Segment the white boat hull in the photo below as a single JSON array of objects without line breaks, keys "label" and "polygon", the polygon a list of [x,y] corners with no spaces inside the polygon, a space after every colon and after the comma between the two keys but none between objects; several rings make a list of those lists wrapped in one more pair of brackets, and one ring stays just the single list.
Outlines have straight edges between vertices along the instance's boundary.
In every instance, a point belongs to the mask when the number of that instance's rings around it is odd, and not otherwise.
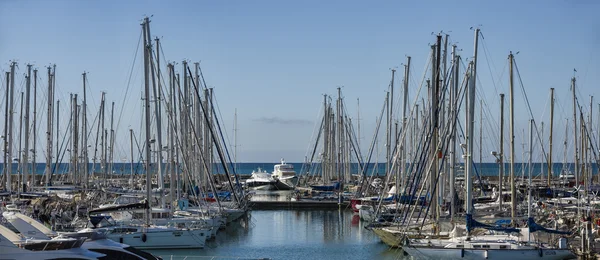
[{"label": "white boat hull", "polygon": [[168,230],[150,231],[145,234],[145,242],[144,239],[144,234],[140,232],[124,233],[109,233],[108,238],[120,243],[127,244],[139,249],[174,249],[197,248],[204,248],[207,238],[209,238],[211,234],[211,230],[197,229],[187,230],[183,229],[181,230]]},{"label": "white boat hull", "polygon": [[413,257],[413,259],[433,259],[437,260],[442,259],[471,260],[488,259],[492,260],[496,259],[501,260],[524,260],[537,259],[552,260],[573,259],[576,257],[567,249],[510,249],[506,250],[502,249],[491,249],[451,248],[429,247],[424,247],[404,246],[403,248],[405,253]]}]

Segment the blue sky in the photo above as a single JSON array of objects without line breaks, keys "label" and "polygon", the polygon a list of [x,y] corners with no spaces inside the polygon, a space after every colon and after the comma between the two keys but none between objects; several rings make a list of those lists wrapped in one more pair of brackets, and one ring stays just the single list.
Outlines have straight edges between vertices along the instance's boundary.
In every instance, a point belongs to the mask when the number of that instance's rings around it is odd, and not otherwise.
[{"label": "blue sky", "polygon": [[[124,95],[140,35],[140,23],[144,15],[152,15],[151,34],[161,38],[166,60],[176,62],[180,71],[182,59],[200,61],[208,85],[214,87],[222,121],[232,142],[234,110],[238,115],[237,148],[239,161],[277,162],[282,156],[288,161],[302,161],[310,143],[322,104],[322,94],[335,95],[337,86],[341,86],[347,107],[353,117],[357,114],[356,100],[360,98],[361,142],[369,143],[390,82],[391,68],[397,67],[396,81],[398,86],[404,76],[402,67],[407,55],[412,57],[410,93],[412,101],[421,82],[430,49],[437,32],[449,33],[451,44],[457,44],[464,61],[473,57],[473,27],[480,27],[483,34],[479,51],[478,95],[485,100],[483,153],[485,161],[491,161],[489,154],[497,139],[498,93],[508,93],[508,75],[507,58],[509,51],[520,52],[515,57],[535,119],[547,123],[549,119],[549,87],[556,88],[555,140],[562,144],[565,118],[572,116],[569,84],[575,67],[580,101],[587,107],[590,95],[596,95],[600,78],[600,21],[594,17],[600,8],[598,1],[130,1],[0,1],[0,68],[3,80],[11,59],[19,63],[17,85],[22,87],[27,63],[35,64],[40,70],[40,89],[46,87],[45,65],[57,64],[58,99],[65,104],[69,93],[82,93],[81,72],[88,71],[90,119],[97,113],[101,91],[107,91],[107,102],[116,102],[117,144],[116,160],[128,156],[128,128],[139,133],[142,78],[141,55],[136,58],[128,96]],[[515,100],[517,143],[523,143],[522,131],[527,127],[528,114],[522,93],[517,88]],[[599,97],[595,97],[594,116],[598,115]],[[395,100],[397,105],[402,93],[397,88]],[[66,105],[61,108],[61,117],[68,112]]]}]

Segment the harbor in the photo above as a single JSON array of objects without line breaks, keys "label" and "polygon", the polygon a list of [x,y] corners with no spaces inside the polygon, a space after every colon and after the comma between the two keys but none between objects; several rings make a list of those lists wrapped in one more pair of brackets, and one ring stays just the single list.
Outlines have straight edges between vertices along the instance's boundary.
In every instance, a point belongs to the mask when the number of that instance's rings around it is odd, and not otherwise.
[{"label": "harbor", "polygon": [[600,83],[596,10],[600,10],[600,3],[533,2],[527,3],[458,3],[454,5],[416,3],[248,2],[212,3],[200,1],[163,2],[37,2],[26,0],[0,3],[0,110],[0,259],[139,259],[224,259],[270,260],[283,259],[493,259],[530,260],[600,259],[600,105],[595,84]]}]

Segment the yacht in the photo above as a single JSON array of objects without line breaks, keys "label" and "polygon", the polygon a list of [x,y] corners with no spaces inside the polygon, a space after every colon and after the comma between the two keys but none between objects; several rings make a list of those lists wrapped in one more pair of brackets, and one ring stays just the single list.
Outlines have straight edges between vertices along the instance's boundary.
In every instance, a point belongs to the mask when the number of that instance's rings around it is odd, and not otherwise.
[{"label": "yacht", "polygon": [[[134,248],[128,245],[115,242],[107,238],[105,233],[97,232],[80,232],[64,233],[58,234],[42,225],[38,222],[24,215],[19,213],[7,215],[9,222],[19,231],[21,235],[15,233],[11,230],[5,227],[0,225],[0,233],[14,244],[24,249],[34,251],[67,250],[78,254],[82,254],[93,257],[103,254],[108,258],[113,259],[155,260],[160,259],[153,255]],[[26,237],[31,234],[34,237]]]},{"label": "yacht", "polygon": [[92,255],[85,255],[80,253],[83,251],[77,250],[61,250],[39,251],[32,251],[24,249],[18,247],[8,239],[1,234],[0,235],[0,247],[1,257],[4,259],[14,259],[19,260],[40,259],[44,260],[59,259],[83,259],[98,259],[105,256],[104,254],[100,254],[92,252],[88,252]]},{"label": "yacht", "polygon": [[277,185],[277,180],[273,178],[270,174],[263,170],[259,168],[257,171],[253,171],[250,178],[246,180],[245,184],[247,188],[255,190],[277,190],[276,183]]},{"label": "yacht", "polygon": [[[186,212],[180,210],[173,212],[167,208],[152,207],[151,212],[152,216],[151,220],[153,225],[170,226],[181,228],[192,228],[203,227],[210,230],[211,237],[215,237],[222,221],[220,216],[216,214],[186,214]],[[122,223],[138,225],[144,224],[144,209],[131,207],[116,211],[112,210],[100,214],[105,216],[109,216],[118,224]],[[128,194],[125,194],[118,197],[111,203],[99,205],[98,210],[103,211],[104,209],[114,208],[126,205],[134,205],[140,202],[141,198],[137,196]],[[92,210],[92,212],[96,212],[97,210]]]},{"label": "yacht", "polygon": [[285,159],[281,159],[281,163],[274,166],[274,170],[271,176],[276,179],[280,181],[284,185],[283,189],[279,190],[293,190],[296,186],[298,182],[298,178],[294,169],[293,165],[285,163]]},{"label": "yacht", "polygon": [[413,245],[409,242],[404,245],[403,249],[406,254],[410,255],[415,259],[509,259],[513,260],[544,259],[558,260],[567,259],[574,259],[575,257],[571,251],[566,246],[566,242],[559,242],[559,248],[549,248],[539,243],[519,241],[511,239],[501,239],[497,237],[484,239],[470,238],[472,239],[459,238],[440,245],[434,245],[431,243],[419,243],[419,245]]},{"label": "yacht", "polygon": [[149,206],[147,201],[139,203],[129,204],[107,207],[91,210],[88,213],[92,227],[83,230],[89,232],[94,230],[106,232],[108,238],[121,243],[127,244],[139,249],[167,249],[190,248],[204,248],[207,239],[211,238],[211,229],[204,227],[203,223],[198,223],[188,222],[186,227],[157,225],[147,222],[143,225],[134,221],[128,221],[117,223],[106,213],[118,211],[136,211],[142,209],[147,209]]}]

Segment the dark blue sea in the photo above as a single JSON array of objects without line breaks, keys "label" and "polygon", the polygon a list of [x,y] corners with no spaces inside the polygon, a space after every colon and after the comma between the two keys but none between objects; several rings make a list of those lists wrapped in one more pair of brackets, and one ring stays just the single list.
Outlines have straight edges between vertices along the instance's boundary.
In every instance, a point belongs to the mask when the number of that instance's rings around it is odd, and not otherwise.
[{"label": "dark blue sea", "polygon": [[[273,171],[274,165],[279,162],[265,162],[263,163],[246,163],[228,164],[231,174],[234,170],[236,174],[251,174],[253,170],[260,168],[269,172]],[[132,173],[136,175],[145,173],[143,163],[134,163],[132,168],[131,163],[116,162],[108,167],[107,172],[111,172],[114,174],[128,175]],[[498,176],[499,164],[495,163],[475,163],[474,165],[476,172],[479,176]],[[287,164],[292,164],[298,174],[314,174],[320,168],[320,164],[316,163],[310,165],[302,163],[293,162]],[[385,175],[386,163],[369,163],[366,168],[365,174],[369,176],[376,175],[378,176]],[[562,172],[569,171],[573,172],[574,168],[572,163],[553,163],[553,175],[557,176]],[[70,165],[67,163],[58,163],[51,166],[53,174],[63,174],[68,172]],[[532,172],[534,176],[541,174],[547,175],[547,164],[543,163],[533,163]],[[526,163],[515,163],[515,176],[522,176],[520,175],[528,176],[529,168]],[[90,162],[89,166],[90,172],[95,172],[100,173],[104,171],[99,163],[94,164]],[[44,174],[45,170],[45,163],[35,163],[35,174]],[[225,172],[223,165],[219,164],[213,164],[213,172],[216,174],[221,174]],[[357,163],[351,163],[351,172],[359,175],[360,171]],[[13,162],[12,167],[13,174],[18,172],[18,164]],[[599,171],[597,165],[592,164],[594,174]],[[505,172],[509,172],[509,164],[505,163]],[[0,171],[4,174],[4,164],[0,164]],[[154,164],[151,168],[157,168]]]}]

